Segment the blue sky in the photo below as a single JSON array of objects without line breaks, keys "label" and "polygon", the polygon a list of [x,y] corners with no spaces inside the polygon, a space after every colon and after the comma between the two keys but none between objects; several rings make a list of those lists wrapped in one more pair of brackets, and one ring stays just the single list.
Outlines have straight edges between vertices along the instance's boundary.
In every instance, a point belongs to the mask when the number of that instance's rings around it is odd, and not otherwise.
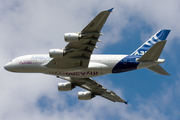
[{"label": "blue sky", "polygon": [[[49,120],[63,119],[67,120],[74,119],[93,120],[100,119],[107,120],[111,119],[124,120],[151,120],[158,119],[167,120],[171,119],[176,120],[180,119],[180,75],[179,66],[180,25],[179,20],[180,6],[180,1],[176,0],[167,1],[157,0],[146,1],[136,0],[122,1],[118,0],[110,1],[101,1],[93,0],[89,1],[77,0],[76,1],[70,0],[65,1],[57,0],[28,0],[24,1],[18,0],[10,0],[8,1],[0,1],[0,42],[0,51],[2,56],[1,63],[0,98],[0,119],[5,120],[19,119],[20,120],[36,120],[40,119]],[[102,30],[103,36],[100,37],[101,42],[96,45],[100,48],[94,51],[94,53],[103,54],[130,54],[160,29],[171,29],[167,43],[160,57],[166,60],[161,66],[171,74],[170,76],[162,76],[146,69],[142,69],[118,74],[111,74],[93,78],[108,89],[114,91],[124,99],[129,100],[129,105],[118,103],[114,103],[105,99],[100,97],[96,97],[89,101],[79,101],[76,94],[83,89],[77,88],[67,92],[59,92],[57,88],[57,83],[64,81],[53,76],[41,74],[23,74],[13,73],[5,71],[3,67],[5,63],[16,57],[28,54],[35,54],[48,53],[49,49],[56,48],[62,48],[67,44],[64,40],[64,33],[69,32],[79,32],[100,12],[114,7],[113,13],[111,13]]]}]

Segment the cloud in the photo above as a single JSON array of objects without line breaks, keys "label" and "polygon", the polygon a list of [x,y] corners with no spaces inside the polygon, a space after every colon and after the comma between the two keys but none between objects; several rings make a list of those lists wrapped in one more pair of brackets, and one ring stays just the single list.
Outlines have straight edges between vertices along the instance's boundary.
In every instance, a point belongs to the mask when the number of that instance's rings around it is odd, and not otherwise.
[{"label": "cloud", "polygon": [[[78,98],[72,95],[72,94],[76,95],[77,93],[76,89],[72,91],[68,92],[58,92],[56,87],[58,80],[54,79],[54,77],[49,77],[42,75],[36,75],[32,77],[32,74],[20,75],[22,76],[18,77],[14,74],[10,77],[6,77],[7,81],[1,82],[1,106],[0,112],[1,110],[0,118],[6,120],[14,118],[19,119],[46,119],[44,120],[53,119],[70,119],[74,118],[79,119],[106,119],[110,118],[123,119],[143,119],[147,120],[156,119],[168,119],[172,118],[177,119],[179,116],[179,107],[175,105],[179,105],[176,99],[180,97],[178,87],[180,84],[179,80],[178,80],[171,86],[167,85],[163,85],[163,90],[158,92],[150,96],[149,98],[145,99],[137,96],[137,100],[132,100],[130,101],[129,105],[111,102],[103,98],[98,97],[94,98],[90,101],[81,101],[76,99]],[[109,82],[100,82],[109,89],[113,89],[119,96],[123,97],[120,88],[114,88],[110,80],[104,80]],[[137,108],[132,107],[134,106],[131,101],[135,101],[138,106]],[[23,81],[22,78],[27,78]],[[165,113],[170,112],[169,115]],[[172,104],[173,101],[175,104]],[[174,84],[176,84],[175,88]]]},{"label": "cloud", "polygon": [[[158,30],[162,28],[168,28],[173,30],[168,38],[169,39],[167,53],[169,55],[173,45],[180,43],[177,41],[180,37],[179,33],[180,29],[179,24],[179,0],[165,1],[160,0],[158,1],[153,0],[151,1],[106,1],[106,2],[91,0],[93,1],[83,1],[79,0],[75,1],[70,0],[66,1],[52,0],[54,1],[42,0],[28,0],[24,1],[18,0],[10,0],[8,1],[0,1],[0,42],[0,53],[2,57],[0,65],[1,78],[0,85],[0,119],[6,120],[15,119],[23,120],[42,119],[46,120],[53,119],[84,119],[88,120],[99,119],[143,119],[147,120],[156,119],[178,119],[180,115],[179,111],[179,88],[180,82],[176,79],[171,85],[163,84],[158,92],[151,95],[144,100],[139,93],[134,101],[138,104],[136,105],[131,103],[127,106],[123,104],[115,103],[109,101],[101,97],[97,97],[90,101],[81,101],[77,100],[77,92],[83,89],[75,89],[69,92],[59,92],[57,89],[57,83],[61,81],[53,76],[49,76],[41,74],[17,74],[8,72],[3,69],[4,64],[16,57],[27,54],[40,53],[48,53],[48,49],[55,48],[64,47],[67,43],[64,42],[64,32],[75,32],[79,31],[87,25],[100,11],[115,7],[113,12],[108,19],[101,33],[105,35],[99,38],[104,42],[98,44],[100,49],[95,51],[95,53],[101,53],[110,45],[124,41],[126,37],[123,33],[124,30],[129,31],[128,35],[130,36],[135,32],[139,32],[143,42]],[[113,84],[109,79],[104,82],[99,80],[105,87],[114,91],[124,99],[123,88],[115,88]]]}]

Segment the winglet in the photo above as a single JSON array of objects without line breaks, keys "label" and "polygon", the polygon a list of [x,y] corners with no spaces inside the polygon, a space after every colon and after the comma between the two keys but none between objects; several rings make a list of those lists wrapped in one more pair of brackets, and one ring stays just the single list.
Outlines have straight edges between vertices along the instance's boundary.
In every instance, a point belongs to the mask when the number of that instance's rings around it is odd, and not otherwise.
[{"label": "winglet", "polygon": [[114,7],[108,10],[108,11],[112,12],[114,8]]},{"label": "winglet", "polygon": [[129,100],[125,101],[127,102],[123,102],[127,105],[128,105]]}]

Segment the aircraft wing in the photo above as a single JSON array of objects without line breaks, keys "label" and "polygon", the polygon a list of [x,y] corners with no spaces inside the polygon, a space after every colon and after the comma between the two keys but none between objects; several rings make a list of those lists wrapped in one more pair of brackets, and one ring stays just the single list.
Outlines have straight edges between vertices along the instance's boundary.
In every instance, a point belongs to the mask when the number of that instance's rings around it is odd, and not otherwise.
[{"label": "aircraft wing", "polygon": [[98,95],[114,102],[124,102],[126,104],[128,103],[122,99],[112,91],[107,90],[107,89],[100,84],[98,83],[94,80],[90,78],[74,78],[68,77],[56,76],[59,78],[66,80],[70,82],[75,86],[78,86],[89,91],[94,95],[96,95],[94,96]]},{"label": "aircraft wing", "polygon": [[112,9],[104,11],[103,11],[96,16],[80,33],[78,33],[80,36],[80,40],[76,42],[70,42],[66,45],[64,49],[65,51],[66,52],[64,57],[60,58],[56,58],[52,59],[46,66],[48,67],[55,68],[67,69],[70,68],[87,68],[89,63],[90,57],[94,49],[95,47],[96,49],[96,44],[99,40],[98,39],[101,34],[100,32],[110,13],[111,11],[112,13],[113,7]]}]

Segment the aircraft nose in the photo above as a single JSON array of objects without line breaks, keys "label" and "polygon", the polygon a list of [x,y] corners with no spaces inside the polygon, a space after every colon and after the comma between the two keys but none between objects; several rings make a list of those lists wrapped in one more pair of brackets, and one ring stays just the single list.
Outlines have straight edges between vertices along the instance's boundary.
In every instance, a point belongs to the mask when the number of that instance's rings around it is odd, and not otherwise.
[{"label": "aircraft nose", "polygon": [[8,70],[6,71],[11,71],[12,66],[11,68],[11,62],[10,62],[6,64],[5,63],[4,69]]}]

